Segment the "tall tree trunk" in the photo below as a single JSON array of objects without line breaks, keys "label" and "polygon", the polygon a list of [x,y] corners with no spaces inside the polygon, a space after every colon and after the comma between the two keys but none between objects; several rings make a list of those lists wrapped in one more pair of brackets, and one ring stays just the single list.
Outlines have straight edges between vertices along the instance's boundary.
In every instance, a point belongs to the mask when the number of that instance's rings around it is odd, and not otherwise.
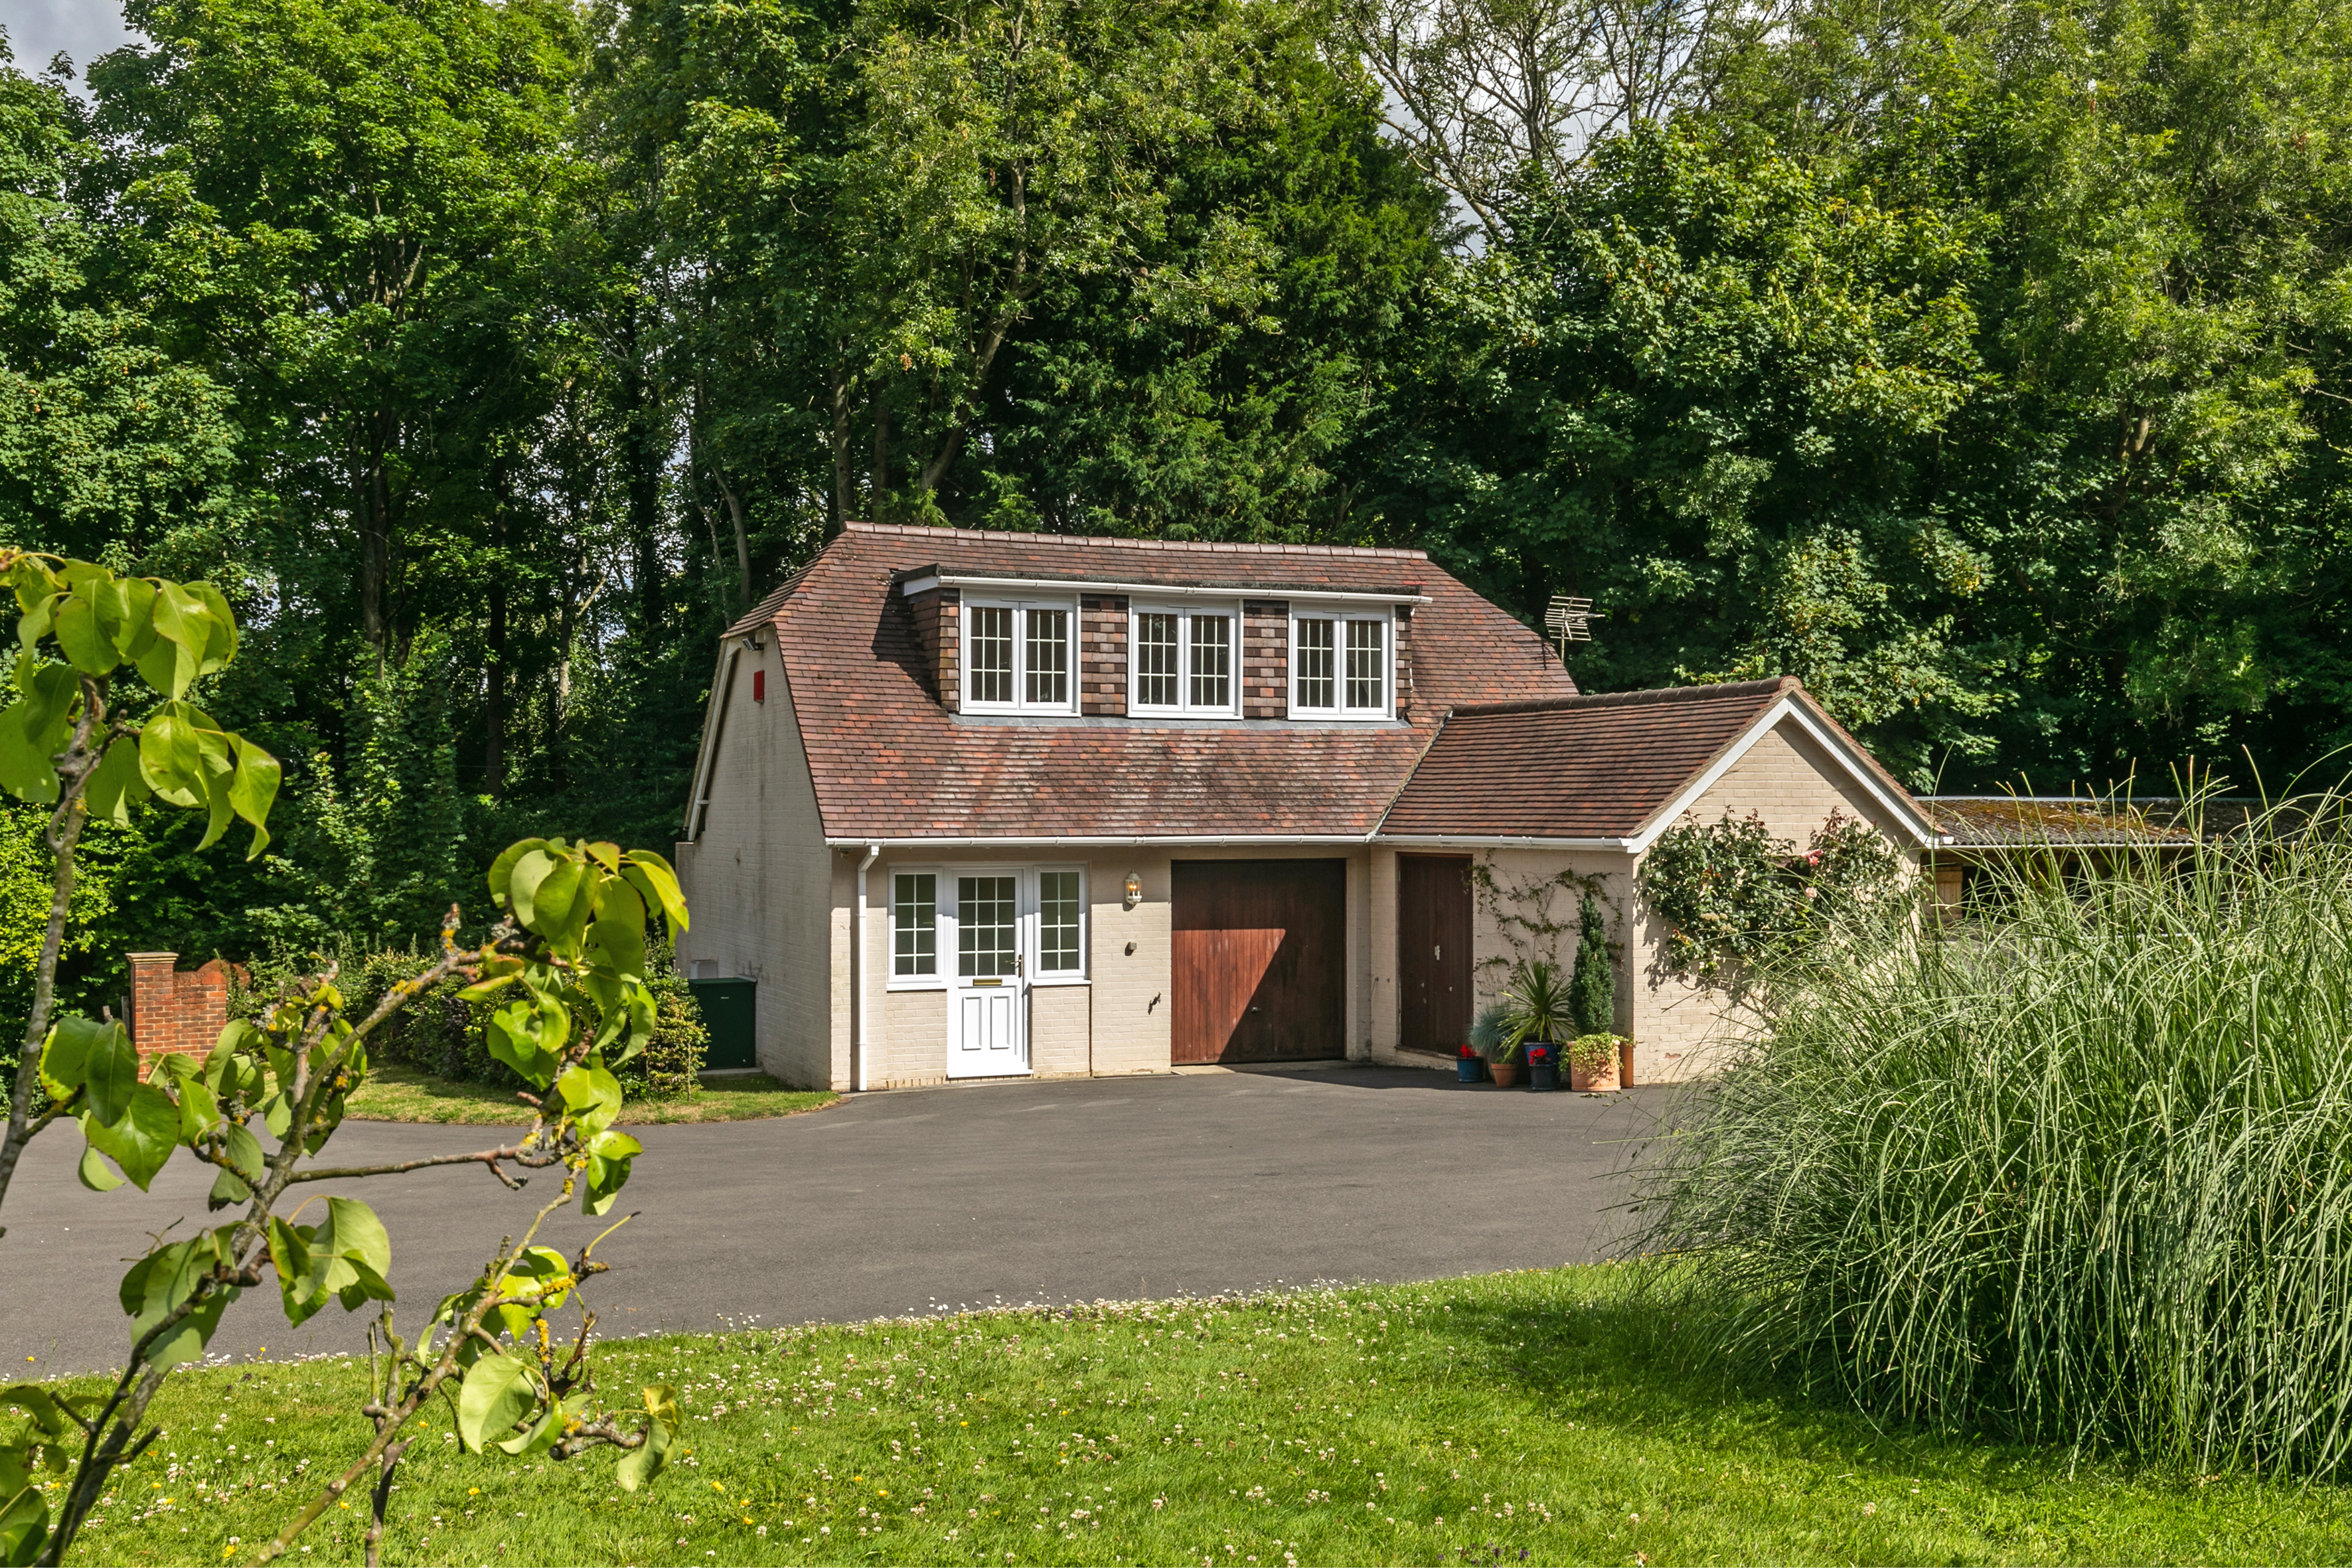
[{"label": "tall tree trunk", "polygon": [[493,530],[494,559],[488,594],[486,671],[484,790],[492,799],[502,798],[504,780],[504,740],[509,648],[509,567],[507,553],[509,505],[509,477],[503,461],[494,468],[492,480],[494,499]]},{"label": "tall tree trunk", "polygon": [[389,595],[392,523],[388,461],[394,420],[390,409],[380,409],[369,416],[361,487],[361,603],[362,634],[382,658],[386,648],[389,628]]},{"label": "tall tree trunk", "polygon": [[633,308],[624,324],[620,399],[624,418],[622,459],[625,467],[627,499],[627,519],[640,626],[649,632],[659,621],[664,588],[658,554],[660,444],[657,409],[647,386],[640,349],[640,321]]},{"label": "tall tree trunk", "polygon": [[883,521],[888,496],[887,451],[889,434],[889,409],[881,391],[878,387],[873,395],[873,448],[868,511],[868,520],[877,522]]},{"label": "tall tree trunk", "polygon": [[836,374],[830,389],[829,406],[830,422],[828,434],[833,461],[833,486],[830,502],[831,521],[836,528],[850,518],[853,510],[852,489],[853,486],[851,396],[855,385],[850,376],[845,372]]}]

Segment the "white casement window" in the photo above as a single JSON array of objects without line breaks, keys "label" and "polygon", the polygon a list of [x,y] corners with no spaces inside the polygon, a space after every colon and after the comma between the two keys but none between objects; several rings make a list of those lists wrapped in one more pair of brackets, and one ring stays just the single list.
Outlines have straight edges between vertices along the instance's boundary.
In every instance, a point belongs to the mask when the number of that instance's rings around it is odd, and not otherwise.
[{"label": "white casement window", "polygon": [[1045,985],[1086,981],[1088,915],[1083,868],[1067,867],[992,868],[971,870],[893,867],[889,876],[890,990],[937,990],[955,980],[1016,978]]},{"label": "white casement window", "polygon": [[893,981],[923,981],[938,975],[938,873],[929,871],[894,871],[892,878],[891,927],[893,946],[892,976]]},{"label": "white casement window", "polygon": [[1129,711],[1136,714],[1229,717],[1239,712],[1240,667],[1240,617],[1237,605],[1178,608],[1137,605],[1130,618]]},{"label": "white casement window", "polygon": [[1077,615],[1074,601],[966,601],[962,613],[964,689],[962,707],[967,711],[1076,713]]},{"label": "white casement window", "polygon": [[1291,621],[1290,711],[1293,718],[1381,719],[1393,713],[1393,624],[1391,616],[1324,615],[1305,607],[1294,611]]}]

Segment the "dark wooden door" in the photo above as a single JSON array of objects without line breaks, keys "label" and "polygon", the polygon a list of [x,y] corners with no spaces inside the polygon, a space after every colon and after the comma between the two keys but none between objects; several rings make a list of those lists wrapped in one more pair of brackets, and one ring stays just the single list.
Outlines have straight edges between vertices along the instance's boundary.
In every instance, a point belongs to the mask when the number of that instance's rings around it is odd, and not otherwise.
[{"label": "dark wooden door", "polygon": [[1406,855],[1399,858],[1399,971],[1401,984],[1400,1043],[1404,1048],[1454,1053],[1467,1038],[1471,1020],[1472,897],[1469,858]]},{"label": "dark wooden door", "polygon": [[1335,860],[1180,861],[1173,864],[1171,1026],[1174,1063],[1192,1064],[1336,1058],[1345,1055],[1345,861]]}]

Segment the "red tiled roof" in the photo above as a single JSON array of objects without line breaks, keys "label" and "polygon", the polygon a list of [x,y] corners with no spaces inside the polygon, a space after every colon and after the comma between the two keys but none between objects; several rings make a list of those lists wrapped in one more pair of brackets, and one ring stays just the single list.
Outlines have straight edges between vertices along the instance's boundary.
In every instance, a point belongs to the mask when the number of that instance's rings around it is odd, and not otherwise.
[{"label": "red tiled roof", "polygon": [[[1573,695],[1573,681],[1538,636],[1414,552],[1313,546],[1201,544],[854,524],[730,631],[737,635],[768,623],[774,626],[828,838],[1187,836],[1355,836],[1371,833],[1450,708]],[[945,573],[1176,586],[1231,586],[1272,596],[1313,590],[1426,595],[1413,614],[1409,723],[1303,726],[1258,720],[1204,726],[1110,720],[991,721],[950,715],[928,690],[913,618],[893,590],[893,576],[933,565]]]},{"label": "red tiled roof", "polygon": [[[1829,722],[1793,677],[1757,681],[1591,696],[1458,710],[1449,720],[1381,825],[1384,834],[1591,838],[1630,838],[1786,694],[1796,694],[1818,721]],[[1900,787],[1847,739],[1883,784],[1902,798]]]}]

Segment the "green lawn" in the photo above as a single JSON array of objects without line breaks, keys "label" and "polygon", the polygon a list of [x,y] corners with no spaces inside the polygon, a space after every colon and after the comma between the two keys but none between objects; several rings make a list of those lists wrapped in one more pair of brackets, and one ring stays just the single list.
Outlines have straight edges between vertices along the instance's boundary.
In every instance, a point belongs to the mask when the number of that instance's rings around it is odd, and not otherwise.
[{"label": "green lawn", "polygon": [[[1231,1300],[1177,1301],[613,1342],[603,1352],[600,1384],[619,1401],[645,1380],[677,1384],[690,1413],[683,1460],[643,1493],[620,1493],[609,1454],[557,1466],[461,1456],[438,1414],[404,1466],[384,1559],[391,1563],[1203,1563],[1242,1568],[1355,1563],[2084,1563],[2342,1562],[2352,1555],[2352,1492],[2170,1476],[1968,1440],[1882,1434],[1856,1416],[1675,1373],[1669,1326],[1644,1321],[1622,1286],[1630,1271],[1598,1267]],[[331,1362],[224,1366],[177,1378],[161,1402],[170,1436],[121,1480],[78,1555],[86,1562],[218,1563],[248,1552],[363,1440],[357,1367]],[[304,1563],[357,1561],[360,1501],[310,1535]],[[219,1343],[259,1326],[264,1301],[239,1305]]]},{"label": "green lawn", "polygon": [[[347,1115],[358,1120],[479,1124],[529,1124],[534,1113],[509,1092],[478,1084],[439,1079],[405,1067],[386,1065],[374,1068],[361,1089],[349,1099]],[[626,1102],[617,1121],[622,1124],[657,1124],[731,1121],[791,1115],[832,1105],[841,1098],[833,1092],[793,1090],[763,1074],[709,1078],[688,1098],[657,1100],[633,1100]]]}]

